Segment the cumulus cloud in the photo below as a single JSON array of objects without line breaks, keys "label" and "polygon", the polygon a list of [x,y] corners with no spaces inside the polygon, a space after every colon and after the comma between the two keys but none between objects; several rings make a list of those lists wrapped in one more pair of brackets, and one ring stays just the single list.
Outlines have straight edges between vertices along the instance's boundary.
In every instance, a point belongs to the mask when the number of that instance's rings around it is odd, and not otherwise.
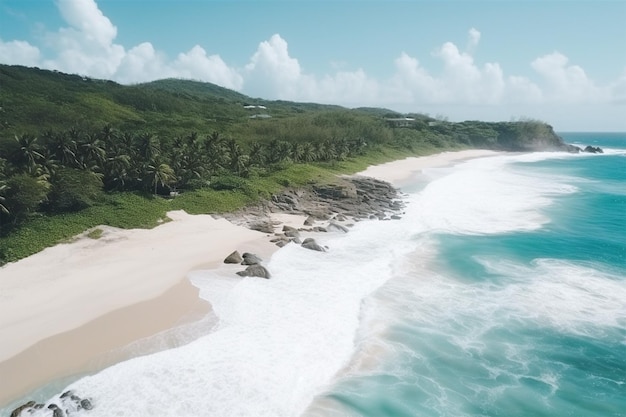
[{"label": "cumulus cloud", "polygon": [[584,70],[579,65],[569,65],[569,59],[564,55],[558,52],[554,52],[535,59],[530,66],[543,78],[547,98],[551,100],[571,102],[581,102],[600,99],[603,94],[600,88],[596,86],[592,80],[588,78]]},{"label": "cumulus cloud", "polygon": [[170,77],[186,78],[216,83],[228,88],[241,89],[244,80],[235,68],[231,68],[217,55],[210,55],[201,47],[197,45],[186,52],[179,53],[173,60],[156,50],[150,42],[144,42],[129,49],[115,42],[117,35],[117,27],[102,12],[94,0],[57,0],[56,5],[67,26],[44,35],[45,45],[53,54],[45,59],[39,49],[23,41],[0,42],[0,53],[3,63],[36,66],[98,78],[111,79],[125,83],[135,83]]},{"label": "cumulus cloud", "polygon": [[277,34],[261,42],[247,62],[237,66],[224,62],[219,55],[208,52],[199,44],[170,58],[147,41],[128,48],[116,43],[117,28],[99,8],[95,0],[56,0],[57,7],[67,26],[45,35],[43,45],[35,46],[20,40],[0,41],[0,56],[3,63],[36,66],[127,83],[137,83],[163,78],[174,77],[206,81],[262,98],[320,102],[354,106],[386,106],[394,108],[443,108],[451,105],[474,109],[484,106],[501,111],[503,105],[537,107],[541,105],[582,103],[592,101],[607,103],[626,103],[626,69],[619,79],[601,87],[590,78],[580,66],[571,64],[566,55],[556,52],[540,56],[529,64],[530,74],[506,74],[499,62],[478,63],[473,55],[483,36],[475,27],[468,30],[466,47],[462,49],[452,42],[445,42],[434,50],[433,57],[442,64],[440,71],[433,71],[408,52],[401,52],[391,64],[391,75],[384,79],[373,78],[363,68],[349,69],[349,63],[330,64],[330,73],[319,75],[308,73],[295,56],[290,56],[288,41]]},{"label": "cumulus cloud", "polygon": [[299,87],[304,87],[305,94],[311,93],[305,85],[310,81],[302,73],[300,65],[297,59],[293,58],[289,55],[287,42],[278,34],[274,34],[268,41],[261,42],[245,68],[247,81],[246,85],[247,89],[256,94],[266,96],[269,94],[281,98],[292,98],[297,91]]},{"label": "cumulus cloud", "polygon": [[199,79],[218,84],[231,89],[240,90],[243,83],[243,79],[237,71],[231,68],[217,55],[207,55],[206,51],[201,47],[196,45],[189,52],[179,54],[177,58],[172,65],[173,72],[178,77],[194,79]]},{"label": "cumulus cloud", "polygon": [[54,58],[44,61],[46,67],[68,72],[75,72],[101,78],[113,78],[126,52],[122,46],[114,43],[114,39],[117,35],[117,29],[106,16],[102,14],[94,0],[57,0],[57,6],[62,16],[69,26],[60,29],[55,33],[47,34],[48,45],[57,53]]},{"label": "cumulus cloud", "polygon": [[618,104],[626,104],[626,68],[625,68],[621,77],[617,80],[610,86],[612,102]]},{"label": "cumulus cloud", "polygon": [[40,52],[38,48],[29,44],[28,42],[16,40],[7,42],[3,42],[0,38],[0,55],[4,64],[15,65],[34,66],[38,65],[40,58]]},{"label": "cumulus cloud", "polygon": [[469,31],[469,38],[468,42],[467,51],[469,53],[473,53],[476,48],[477,47],[480,40],[481,34],[477,29],[473,28],[472,27]]},{"label": "cumulus cloud", "polygon": [[297,59],[290,56],[287,41],[278,34],[274,34],[268,41],[261,42],[245,68],[244,74],[245,78],[244,90],[249,94],[265,97],[290,100],[317,101],[329,103],[354,104],[371,103],[379,97],[377,82],[367,76],[365,72],[361,69],[353,71],[339,71],[334,74],[318,77],[304,72]]}]

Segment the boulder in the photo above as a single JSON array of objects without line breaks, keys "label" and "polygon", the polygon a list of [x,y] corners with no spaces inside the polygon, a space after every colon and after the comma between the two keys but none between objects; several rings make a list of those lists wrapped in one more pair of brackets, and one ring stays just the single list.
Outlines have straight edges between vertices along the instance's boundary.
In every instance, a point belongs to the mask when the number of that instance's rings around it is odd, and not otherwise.
[{"label": "boulder", "polygon": [[249,265],[244,271],[237,272],[237,275],[244,277],[259,277],[269,279],[271,276],[268,270],[264,266],[257,264],[253,265]]},{"label": "boulder", "polygon": [[351,183],[346,181],[341,183],[329,184],[322,184],[313,186],[315,193],[322,198],[335,200],[336,199],[355,198],[357,194],[356,187]]},{"label": "boulder", "polygon": [[586,146],[583,151],[589,153],[603,153],[603,151],[600,147],[596,147],[592,146],[588,145],[590,146]]},{"label": "boulder", "polygon": [[239,253],[238,251],[234,251],[224,259],[224,263],[229,264],[237,264],[242,263],[243,259]]},{"label": "boulder", "polygon": [[82,399],[80,402],[81,407],[86,410],[91,410],[93,409],[93,405],[89,399]]},{"label": "boulder", "polygon": [[311,226],[315,223],[316,219],[312,216],[308,216],[306,220],[304,221],[304,225],[307,226]]},{"label": "boulder", "polygon": [[290,226],[284,225],[283,228],[284,235],[291,238],[296,238],[300,236],[300,235],[299,231],[295,228]]},{"label": "boulder", "polygon": [[323,247],[318,244],[315,240],[311,238],[306,238],[301,245],[303,248],[324,252],[325,250]]},{"label": "boulder", "polygon": [[36,403],[35,401],[30,401],[18,407],[11,412],[10,417],[17,417],[21,416],[22,412],[28,409],[30,409],[34,407]]},{"label": "boulder", "polygon": [[52,417],[65,417],[64,412],[55,404],[50,404],[48,407],[48,409],[52,410],[53,414],[52,413]]},{"label": "boulder", "polygon": [[348,228],[342,225],[332,222],[325,228],[329,231],[337,231],[341,232],[346,233],[348,232]]},{"label": "boulder", "polygon": [[265,233],[273,233],[274,231],[274,227],[271,221],[256,221],[258,222],[251,223],[249,226],[250,229],[253,230]]},{"label": "boulder", "polygon": [[251,265],[260,264],[263,260],[256,255],[247,252],[242,255],[243,259],[241,263],[243,265]]}]

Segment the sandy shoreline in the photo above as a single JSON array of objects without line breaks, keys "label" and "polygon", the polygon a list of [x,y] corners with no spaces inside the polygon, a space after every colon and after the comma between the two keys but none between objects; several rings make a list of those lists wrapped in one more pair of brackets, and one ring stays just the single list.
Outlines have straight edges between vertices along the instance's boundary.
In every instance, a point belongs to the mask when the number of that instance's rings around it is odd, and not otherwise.
[{"label": "sandy shoreline", "polygon": [[[105,231],[100,239],[81,238],[71,243],[57,245],[0,269],[0,395],[0,405],[24,394],[31,387],[45,383],[54,378],[75,373],[78,367],[76,357],[85,363],[96,360],[102,353],[101,347],[86,341],[107,339],[109,349],[119,348],[133,341],[176,325],[188,315],[202,310],[197,290],[184,277],[192,270],[217,265],[233,250],[273,250],[274,246],[267,242],[263,233],[236,226],[223,219],[215,219],[209,215],[192,216],[182,212],[170,212],[167,216],[173,220],[152,229],[124,230],[102,227]],[[117,318],[103,331],[101,320],[107,313]],[[51,349],[36,348],[40,344]],[[203,311],[209,311],[206,302]],[[49,366],[39,366],[49,361]]]},{"label": "sandy shoreline", "polygon": [[[122,230],[107,228],[101,239],[82,238],[72,243],[58,245],[15,263],[0,268],[0,357],[0,404],[6,403],[55,378],[97,370],[126,357],[107,353],[123,347],[134,341],[193,320],[209,311],[210,306],[198,297],[198,291],[184,277],[192,270],[217,266],[233,250],[257,252],[266,258],[278,248],[269,243],[266,234],[250,230],[210,216],[192,216],[182,212],[169,212],[170,221],[150,230]],[[358,174],[390,182],[398,186],[423,169],[447,166],[466,159],[494,155],[491,151],[470,150],[406,159],[372,167]],[[301,225],[302,218],[278,212],[273,219],[286,224]]]}]

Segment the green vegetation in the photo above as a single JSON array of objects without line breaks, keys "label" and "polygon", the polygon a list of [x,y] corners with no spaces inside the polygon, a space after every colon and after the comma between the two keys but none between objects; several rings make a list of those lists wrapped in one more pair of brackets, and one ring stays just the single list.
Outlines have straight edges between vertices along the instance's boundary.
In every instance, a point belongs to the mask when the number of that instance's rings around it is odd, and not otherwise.
[{"label": "green vegetation", "polygon": [[88,238],[96,240],[103,236],[103,230],[100,228],[94,228],[85,235],[88,237]]},{"label": "green vegetation", "polygon": [[[179,80],[165,80],[133,86],[30,68],[0,65],[0,249],[0,264],[19,259],[101,224],[125,228],[152,227],[165,220],[167,211],[181,209],[191,213],[218,213],[235,210],[287,187],[293,187],[332,180],[336,174],[358,172],[369,165],[413,155],[422,155],[450,149],[475,148],[518,150],[559,148],[564,145],[548,125],[535,121],[496,123],[474,122],[450,123],[422,115],[400,115],[386,109],[363,108],[351,110],[335,106],[254,99],[211,84]],[[272,115],[268,118],[249,118],[257,114]]]}]

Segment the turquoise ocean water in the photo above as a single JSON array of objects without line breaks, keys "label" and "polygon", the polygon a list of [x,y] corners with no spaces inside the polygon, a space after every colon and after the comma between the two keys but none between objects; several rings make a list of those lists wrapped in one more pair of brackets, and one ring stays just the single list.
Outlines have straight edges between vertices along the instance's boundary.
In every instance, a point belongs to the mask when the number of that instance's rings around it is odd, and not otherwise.
[{"label": "turquoise ocean water", "polygon": [[[606,155],[569,155],[541,154],[509,158],[504,165],[488,159],[450,173],[433,174],[443,176],[418,193],[455,192],[447,198],[459,207],[445,209],[443,224],[412,236],[436,248],[432,263],[409,266],[381,287],[373,297],[377,300],[376,313],[389,320],[383,336],[364,330],[363,343],[381,344],[381,353],[366,369],[356,369],[339,380],[312,409],[310,415],[355,416],[512,416],[529,417],[552,416],[626,416],[626,134],[571,134],[562,134],[566,142],[606,147]],[[420,214],[415,214],[415,222],[420,223]]]},{"label": "turquoise ocean water", "polygon": [[[457,417],[626,416],[626,134],[564,133],[565,142],[604,147],[605,155],[552,153],[508,154],[466,161],[453,167],[424,170],[405,187],[407,208],[401,221],[358,222],[348,234],[331,233],[315,238],[330,248],[325,254],[290,245],[275,253],[267,265],[273,274],[272,280],[234,279],[223,271],[196,271],[190,277],[213,306],[219,323],[209,319],[195,341],[177,348],[129,360],[71,383],[68,387],[93,400],[96,407],[85,416],[192,416],[419,417],[444,416]],[[57,384],[37,391],[38,401],[46,401],[62,388]],[[0,414],[8,416],[8,406]]]}]

